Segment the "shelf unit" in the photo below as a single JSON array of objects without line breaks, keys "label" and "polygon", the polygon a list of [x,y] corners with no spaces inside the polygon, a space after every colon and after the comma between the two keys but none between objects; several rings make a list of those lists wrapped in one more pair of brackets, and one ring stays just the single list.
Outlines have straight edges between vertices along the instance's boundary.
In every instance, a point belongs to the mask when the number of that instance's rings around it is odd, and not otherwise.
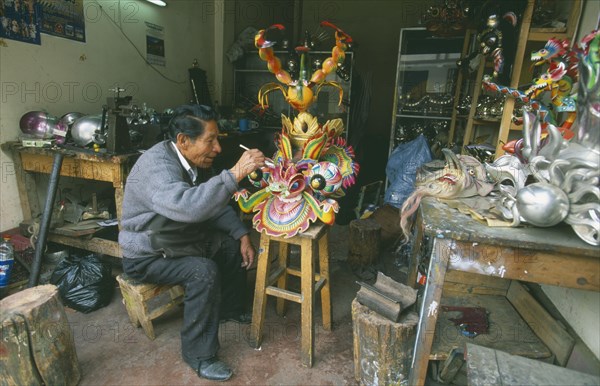
[{"label": "shelf unit", "polygon": [[[530,58],[526,55],[532,51],[541,49],[547,41],[553,37],[563,39],[572,39],[575,34],[578,20],[581,13],[582,0],[554,1],[555,5],[564,10],[569,10],[566,26],[562,28],[542,28],[532,27],[532,20],[536,0],[528,0],[520,25],[519,35],[509,87],[514,88],[531,81],[531,75],[527,70]],[[482,79],[485,72],[492,72],[491,58],[484,58],[479,64],[472,90],[472,101],[465,128],[462,144],[463,152],[465,146],[470,144],[480,128],[484,126],[490,128],[495,136],[493,143],[496,148],[495,159],[504,154],[503,145],[512,139],[511,134],[520,131],[521,127],[512,122],[513,113],[515,106],[515,99],[508,97],[504,103],[501,117],[497,120],[485,119],[477,119],[476,114],[478,102],[482,95]],[[455,136],[458,125],[462,118],[458,116],[455,111],[451,126],[451,140]],[[463,86],[470,90],[459,73],[456,96],[464,94]],[[477,35],[472,31],[468,31],[465,37],[465,48],[470,45]]]},{"label": "shelf unit", "polygon": [[[278,82],[275,77],[267,68],[267,64],[259,58],[257,50],[245,53],[243,57],[235,63],[234,72],[234,105],[238,107],[242,106],[249,107],[258,105],[257,97],[259,89],[265,84],[270,83],[280,84],[287,89],[285,85]],[[334,71],[327,76],[326,80],[337,82],[343,88],[343,99],[342,104],[338,106],[339,99],[337,89],[324,87],[319,94],[318,101],[307,111],[318,117],[319,123],[323,125],[328,119],[341,118],[344,122],[345,137],[347,138],[351,123],[350,119],[351,115],[350,107],[353,63],[354,59],[354,52],[346,51],[345,65],[348,76],[346,81]],[[269,107],[266,114],[259,121],[260,129],[277,130],[281,129],[281,113],[290,117],[295,116],[295,112],[285,100],[281,92],[276,91],[269,94]],[[311,51],[309,55],[310,64],[319,59],[322,64],[324,59],[331,56],[331,51]],[[275,55],[280,59],[283,67],[287,70],[287,61],[293,54],[287,51],[276,51]]]},{"label": "shelf unit", "polygon": [[[462,93],[464,89],[468,89],[471,87],[463,87],[463,83],[469,82],[473,81],[472,77],[466,76],[464,71],[459,71],[457,76],[452,109],[451,123],[450,124],[448,139],[448,148],[453,148],[454,139],[457,130],[458,122],[466,119],[470,116],[459,114],[457,108],[460,101],[464,97]],[[466,57],[469,51],[473,49],[473,43],[476,31],[471,29],[467,29],[465,35],[463,46],[461,52],[461,58]]]},{"label": "shelf unit", "polygon": [[411,129],[416,124],[422,129],[426,127],[440,126],[447,121],[448,127],[452,121],[453,101],[449,102],[442,107],[435,108],[430,104],[424,107],[420,106],[418,110],[410,107],[411,103],[405,100],[406,95],[410,95],[409,100],[417,100],[424,97],[434,96],[453,97],[456,74],[456,61],[460,56],[463,36],[445,38],[435,37],[423,27],[416,28],[403,28],[400,32],[396,79],[396,88],[394,96],[392,121],[390,137],[389,155],[399,143],[414,139],[419,132]]},{"label": "shelf unit", "polygon": [[[572,40],[575,35],[578,22],[581,12],[582,0],[571,0],[570,14],[567,20],[567,25],[563,28],[539,28],[531,27],[532,20],[535,4],[535,0],[529,0],[525,10],[517,47],[516,58],[511,81],[510,87],[516,88],[520,83],[524,83],[523,79],[522,68],[529,68],[523,63],[530,58],[525,58],[525,53],[530,53],[532,49],[528,49],[530,41],[538,45],[536,49],[542,48],[546,41],[552,38],[567,39]],[[521,128],[512,124],[512,119],[515,102],[515,98],[507,98],[504,106],[496,148],[496,158],[504,154],[503,143],[507,143],[511,131],[520,130]],[[568,3],[561,0],[562,4]],[[531,80],[531,76],[526,81]]]}]

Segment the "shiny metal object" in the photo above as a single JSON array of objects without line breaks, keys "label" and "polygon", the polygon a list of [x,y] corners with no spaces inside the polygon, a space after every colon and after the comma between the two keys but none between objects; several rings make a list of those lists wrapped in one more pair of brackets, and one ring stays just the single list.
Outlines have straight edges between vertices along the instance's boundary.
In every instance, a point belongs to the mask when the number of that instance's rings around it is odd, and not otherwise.
[{"label": "shiny metal object", "polygon": [[59,121],[64,123],[69,128],[71,127],[76,120],[85,116],[85,114],[77,112],[71,112],[66,114],[65,114],[61,117]]},{"label": "shiny metal object", "polygon": [[54,132],[54,136],[56,144],[61,145],[66,142],[66,138],[71,127],[76,120],[86,115],[81,113],[76,112],[72,112],[64,115],[58,121],[56,130]]},{"label": "shiny metal object", "polygon": [[520,215],[525,221],[533,225],[541,227],[549,227],[557,224],[564,220],[569,213],[569,199],[566,193],[556,186],[543,182],[538,182],[526,186],[518,191],[516,197],[516,205]]},{"label": "shiny metal object", "polygon": [[80,146],[87,146],[93,142],[99,144],[104,144],[103,137],[101,133],[102,117],[94,115],[85,116],[78,119],[72,124],[71,131],[72,137],[75,143]]},{"label": "shiny metal object", "polygon": [[53,137],[53,133],[57,126],[58,122],[57,118],[43,111],[30,111],[23,115],[20,119],[19,125],[20,129],[24,134],[43,139],[48,139]]},{"label": "shiny metal object", "polygon": [[[505,218],[514,220],[511,225],[515,226],[524,221],[540,226],[550,226],[563,220],[570,225],[579,238],[590,245],[600,246],[600,49],[600,32],[594,31],[584,39],[589,47],[589,53],[580,57],[577,102],[577,119],[572,128],[574,136],[570,141],[565,139],[557,127],[551,124],[546,125],[547,137],[543,138],[540,118],[523,109],[523,131],[522,146],[519,157],[512,155],[507,158],[500,157],[495,163],[487,167],[488,175],[496,181],[507,180],[512,182],[513,186],[499,185],[501,194],[498,208]],[[505,166],[509,166],[530,178],[534,178],[538,182],[520,187],[521,176],[507,171]]]}]

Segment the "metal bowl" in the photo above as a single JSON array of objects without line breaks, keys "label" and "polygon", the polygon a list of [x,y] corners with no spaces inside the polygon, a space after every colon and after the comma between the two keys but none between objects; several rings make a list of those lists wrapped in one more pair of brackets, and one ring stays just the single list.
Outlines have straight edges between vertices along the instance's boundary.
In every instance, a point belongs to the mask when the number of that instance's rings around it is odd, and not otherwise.
[{"label": "metal bowl", "polygon": [[82,146],[86,146],[94,141],[97,136],[97,134],[101,131],[102,117],[94,115],[85,116],[78,119],[74,122],[71,128],[71,134],[74,141],[77,145]]}]

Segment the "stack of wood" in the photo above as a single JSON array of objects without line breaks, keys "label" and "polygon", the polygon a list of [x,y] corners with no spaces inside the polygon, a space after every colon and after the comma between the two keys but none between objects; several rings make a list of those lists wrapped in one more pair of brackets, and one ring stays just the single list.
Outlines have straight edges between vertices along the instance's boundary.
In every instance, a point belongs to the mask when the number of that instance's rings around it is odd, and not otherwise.
[{"label": "stack of wood", "polygon": [[418,314],[407,309],[416,302],[417,294],[416,290],[395,281],[379,272],[375,284],[371,286],[361,282],[361,288],[352,304],[355,376],[360,385],[378,385],[399,384],[407,381],[411,365],[418,322]]}]

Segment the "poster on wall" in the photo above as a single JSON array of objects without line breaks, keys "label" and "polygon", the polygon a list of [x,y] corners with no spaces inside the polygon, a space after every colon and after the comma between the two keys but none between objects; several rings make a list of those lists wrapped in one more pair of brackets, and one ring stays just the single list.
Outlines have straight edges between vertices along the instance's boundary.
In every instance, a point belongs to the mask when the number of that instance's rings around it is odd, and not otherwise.
[{"label": "poster on wall", "polygon": [[36,0],[0,0],[0,38],[4,38],[40,45],[40,6]]},{"label": "poster on wall", "polygon": [[166,66],[165,50],[164,41],[164,27],[156,25],[152,23],[146,22],[147,30],[146,38],[147,56],[147,62],[151,64]]},{"label": "poster on wall", "polygon": [[82,42],[86,42],[85,31],[85,21],[83,4],[83,0],[43,0],[41,10],[41,32],[51,35]]}]

